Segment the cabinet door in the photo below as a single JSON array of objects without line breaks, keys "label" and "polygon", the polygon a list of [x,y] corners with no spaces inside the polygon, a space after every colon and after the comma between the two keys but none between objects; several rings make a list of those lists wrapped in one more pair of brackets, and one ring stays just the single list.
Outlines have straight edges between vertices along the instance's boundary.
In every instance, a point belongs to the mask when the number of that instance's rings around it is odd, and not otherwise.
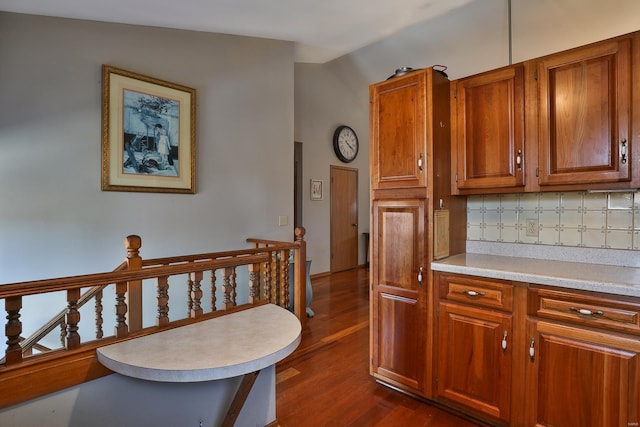
[{"label": "cabinet door", "polygon": [[534,355],[528,363],[528,389],[531,396],[527,400],[529,425],[575,427],[626,426],[637,426],[640,421],[640,341],[634,338],[539,321],[531,322],[530,326]]},{"label": "cabinet door", "polygon": [[510,420],[510,408],[512,357],[512,315],[468,306],[441,302],[439,306],[439,349],[437,387],[437,396],[507,422]]},{"label": "cabinet door", "polygon": [[518,65],[459,80],[452,84],[454,127],[452,132],[455,163],[453,167],[457,172],[457,188],[461,190],[468,189],[514,188],[524,186],[524,65]]},{"label": "cabinet door", "polygon": [[630,142],[631,82],[631,38],[608,41],[543,58],[537,64],[539,96],[539,185],[582,184],[627,181],[631,179]]},{"label": "cabinet door", "polygon": [[[425,380],[427,319],[426,305],[427,273],[420,270],[425,268],[425,212],[426,200],[378,200],[373,202],[372,259],[371,328],[371,370],[373,375],[396,384],[406,386],[418,393],[423,393]],[[418,279],[421,274],[422,282]]]},{"label": "cabinet door", "polygon": [[426,73],[422,71],[371,86],[370,91],[371,161],[372,189],[427,186],[425,170],[427,164],[425,115],[426,89]]}]

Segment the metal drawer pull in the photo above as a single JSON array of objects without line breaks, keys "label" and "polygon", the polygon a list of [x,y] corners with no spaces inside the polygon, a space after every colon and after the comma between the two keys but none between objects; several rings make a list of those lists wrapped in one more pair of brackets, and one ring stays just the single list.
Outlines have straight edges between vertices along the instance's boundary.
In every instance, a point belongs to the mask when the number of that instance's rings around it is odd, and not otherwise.
[{"label": "metal drawer pull", "polygon": [[423,273],[424,269],[423,267],[419,267],[419,270],[417,278],[420,287],[424,286],[423,285]]},{"label": "metal drawer pull", "polygon": [[462,293],[467,295],[471,297],[481,297],[485,296],[485,293],[483,292],[478,292],[471,290],[463,290]]},{"label": "metal drawer pull", "polygon": [[504,354],[505,352],[506,354],[507,346],[507,335],[508,335],[507,331],[504,331],[503,338],[501,342],[501,346]]},{"label": "metal drawer pull", "polygon": [[601,311],[594,311],[586,309],[581,308],[579,309],[574,307],[570,307],[569,309],[570,311],[578,313],[582,315],[589,316],[602,316],[605,314]]}]

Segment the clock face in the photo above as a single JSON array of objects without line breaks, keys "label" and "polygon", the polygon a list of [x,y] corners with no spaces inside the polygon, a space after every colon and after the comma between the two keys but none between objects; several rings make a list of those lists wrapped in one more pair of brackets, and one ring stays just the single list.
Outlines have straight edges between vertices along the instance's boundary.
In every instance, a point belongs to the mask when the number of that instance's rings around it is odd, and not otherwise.
[{"label": "clock face", "polygon": [[340,160],[347,163],[352,161],[356,158],[359,148],[359,144],[357,136],[353,129],[347,126],[340,126],[335,130],[333,144],[335,153]]}]

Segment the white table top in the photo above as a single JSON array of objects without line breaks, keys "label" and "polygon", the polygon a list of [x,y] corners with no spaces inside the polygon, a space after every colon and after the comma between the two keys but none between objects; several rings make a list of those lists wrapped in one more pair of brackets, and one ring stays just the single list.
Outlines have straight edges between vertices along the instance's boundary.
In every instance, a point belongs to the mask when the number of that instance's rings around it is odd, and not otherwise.
[{"label": "white table top", "polygon": [[291,312],[272,304],[267,304],[197,323],[98,348],[97,355],[100,362],[108,368],[123,375],[146,380],[166,382],[194,382],[215,380],[233,377],[256,371],[274,364],[292,353],[300,343],[301,335],[301,323]]}]

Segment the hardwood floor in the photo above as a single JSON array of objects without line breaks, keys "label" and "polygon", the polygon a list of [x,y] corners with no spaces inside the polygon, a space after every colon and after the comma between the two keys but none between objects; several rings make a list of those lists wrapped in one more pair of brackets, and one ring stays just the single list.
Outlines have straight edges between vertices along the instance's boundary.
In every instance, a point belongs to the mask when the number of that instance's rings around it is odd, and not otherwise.
[{"label": "hardwood floor", "polygon": [[295,352],[277,365],[276,401],[278,422],[281,427],[346,426],[437,426],[473,427],[477,425],[375,382],[368,372],[369,344],[369,304],[368,269],[361,268],[318,278],[312,280],[314,296],[311,306],[316,316],[308,320],[301,343]]}]

